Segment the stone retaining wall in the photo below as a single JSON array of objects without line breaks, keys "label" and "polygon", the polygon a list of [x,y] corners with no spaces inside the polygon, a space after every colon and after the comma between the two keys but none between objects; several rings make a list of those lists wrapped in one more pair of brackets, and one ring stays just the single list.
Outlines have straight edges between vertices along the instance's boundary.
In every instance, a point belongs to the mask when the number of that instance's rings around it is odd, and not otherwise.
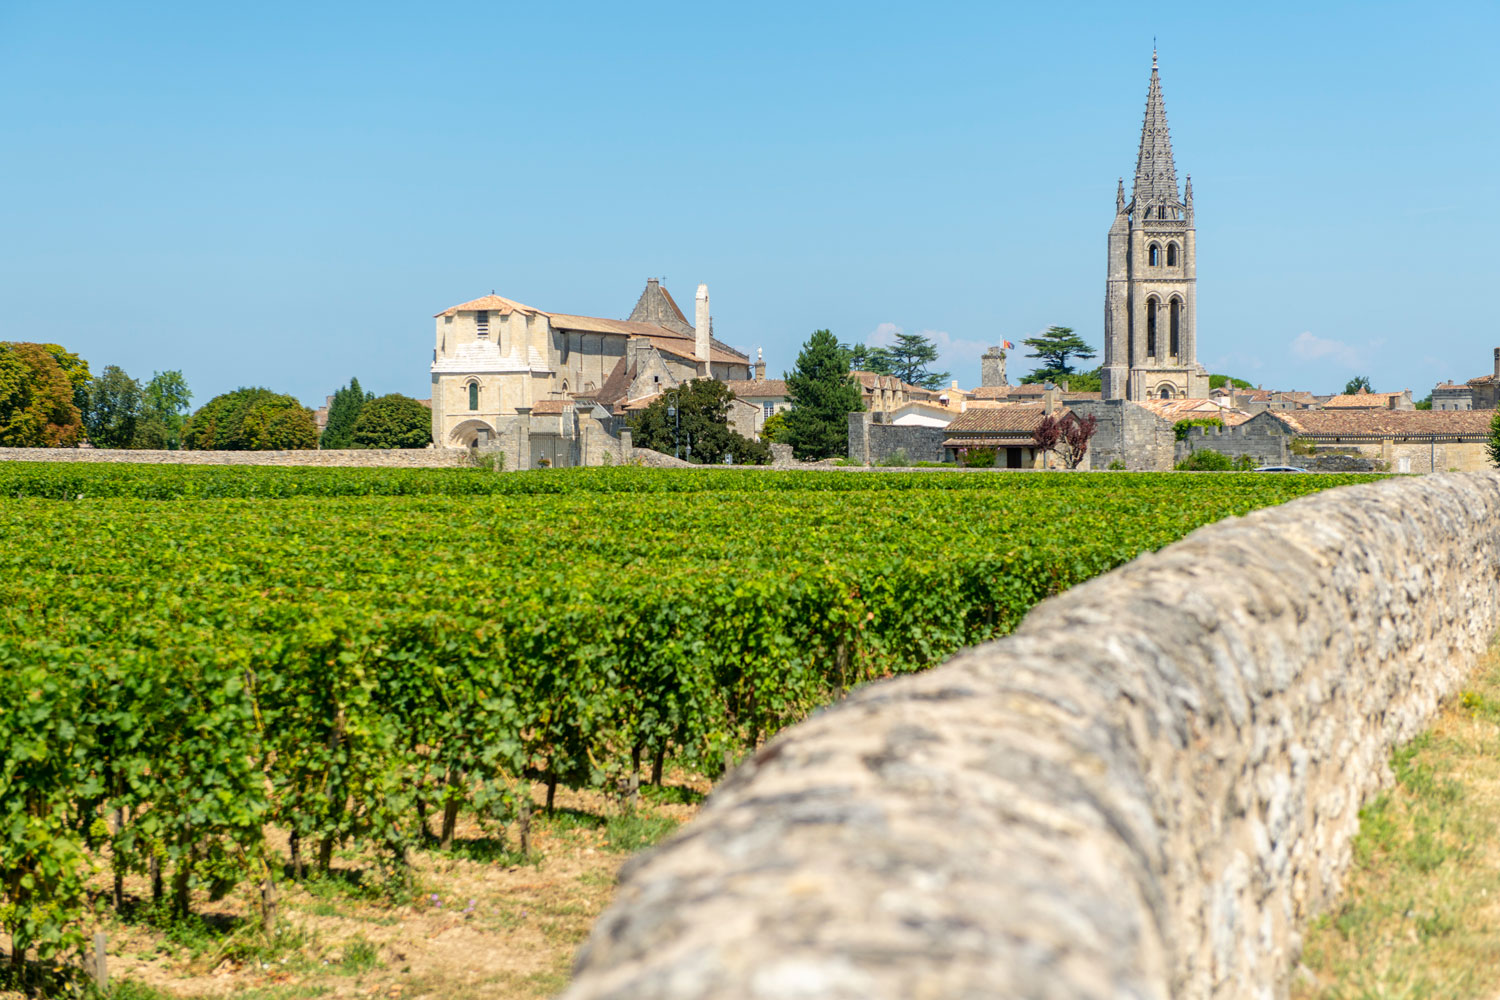
[{"label": "stone retaining wall", "polygon": [[1285,996],[1306,920],[1333,899],[1346,869],[1360,805],[1387,779],[1390,747],[1417,734],[1487,646],[1500,618],[1500,473],[1470,473],[1342,488],[1200,529],[1182,541],[1036,607],[1012,637],[967,651],[930,673],[871,686],[770,742],[717,788],[700,817],[657,851],[628,862],[618,896],[581,952],[567,1000],[721,998],[1224,998]]},{"label": "stone retaining wall", "polygon": [[41,448],[0,448],[0,461],[45,461],[114,462],[158,464],[272,465],[343,467],[451,467],[471,464],[468,449],[431,448],[382,450],[212,451],[190,451]]}]

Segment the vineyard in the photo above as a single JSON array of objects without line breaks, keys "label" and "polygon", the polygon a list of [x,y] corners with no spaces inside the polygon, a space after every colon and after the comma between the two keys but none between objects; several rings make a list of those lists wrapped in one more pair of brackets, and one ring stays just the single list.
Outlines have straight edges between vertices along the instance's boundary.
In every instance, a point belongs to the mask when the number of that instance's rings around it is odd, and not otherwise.
[{"label": "vineyard", "polygon": [[[659,782],[664,766],[685,766],[710,774],[855,684],[928,667],[962,646],[1007,633],[1034,603],[1218,519],[1368,476],[878,473],[607,469],[497,475],[477,470],[370,470],[7,463],[0,471],[0,710],[4,755],[0,781],[0,923],[13,938],[13,961],[58,956],[79,945],[90,909],[122,905],[125,875],[146,876],[159,906],[186,913],[197,893],[212,899],[245,884],[272,901],[277,880],[327,868],[335,848],[376,849],[397,880],[412,848],[430,838],[449,843],[459,814],[502,833],[531,809],[530,784],[598,789],[634,775]],[[290,832],[288,855],[270,846],[268,827]],[[113,877],[113,893],[89,888],[96,870]]]}]

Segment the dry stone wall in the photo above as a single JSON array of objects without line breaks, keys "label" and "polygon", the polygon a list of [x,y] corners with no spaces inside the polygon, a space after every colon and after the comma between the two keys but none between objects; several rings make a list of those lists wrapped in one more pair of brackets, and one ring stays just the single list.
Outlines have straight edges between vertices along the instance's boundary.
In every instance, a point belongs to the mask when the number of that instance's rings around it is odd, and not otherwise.
[{"label": "dry stone wall", "polygon": [[193,451],[38,448],[0,448],[0,461],[44,461],[115,462],[157,464],[276,465],[339,467],[444,467],[468,465],[471,461],[468,449],[433,448],[415,449],[371,450],[219,451]]},{"label": "dry stone wall", "polygon": [[664,846],[627,864],[618,897],[581,952],[566,1000],[726,998],[1270,998],[1284,996],[1307,920],[1334,897],[1346,869],[1360,805],[1386,780],[1390,747],[1417,734],[1489,643],[1500,619],[1500,474],[1470,473],[1342,488],[1206,527],[1170,547],[1037,606],[1012,637],[968,651],[929,673],[871,686],[770,742],[720,785],[698,819]]}]

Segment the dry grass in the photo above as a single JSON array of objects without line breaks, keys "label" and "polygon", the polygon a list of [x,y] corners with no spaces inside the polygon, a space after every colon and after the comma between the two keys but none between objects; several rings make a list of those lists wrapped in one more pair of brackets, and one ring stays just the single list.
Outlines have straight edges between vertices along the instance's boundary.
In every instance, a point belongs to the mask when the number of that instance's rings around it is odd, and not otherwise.
[{"label": "dry grass", "polygon": [[1472,687],[1448,705],[1428,732],[1392,755],[1397,785],[1362,811],[1354,862],[1342,901],[1310,929],[1291,995],[1297,1000],[1491,998],[1500,994],[1500,653],[1492,650],[1477,672]]},{"label": "dry grass", "polygon": [[[133,920],[105,919],[112,1000],[205,1000],[231,996],[248,1000],[295,1000],[306,997],[353,997],[530,1000],[552,996],[566,986],[573,953],[611,897],[619,867],[632,851],[651,845],[692,815],[709,783],[699,777],[675,775],[664,790],[649,789],[639,806],[629,810],[597,793],[559,791],[555,815],[537,814],[532,823],[532,857],[521,858],[514,829],[497,839],[461,822],[453,851],[416,851],[411,884],[398,890],[376,884],[372,858],[336,851],[332,878],[280,883],[278,934],[269,941],[259,928],[255,901],[246,889],[216,902],[197,897],[189,922],[158,921],[139,911]],[[129,880],[126,892],[140,899],[150,894],[144,880]]]}]

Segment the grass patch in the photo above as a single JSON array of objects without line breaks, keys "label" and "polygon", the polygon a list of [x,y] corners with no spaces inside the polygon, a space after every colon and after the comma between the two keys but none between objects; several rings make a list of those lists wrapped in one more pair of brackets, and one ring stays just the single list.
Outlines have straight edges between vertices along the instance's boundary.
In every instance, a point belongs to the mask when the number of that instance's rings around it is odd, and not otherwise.
[{"label": "grass patch", "polygon": [[1354,1000],[1444,998],[1493,998],[1500,989],[1500,653],[1493,649],[1481,666],[1473,687],[1447,706],[1429,731],[1391,754],[1395,786],[1363,809],[1344,897],[1310,927],[1291,996],[1297,1000]]},{"label": "grass patch", "polygon": [[338,965],[339,971],[346,975],[359,975],[373,970],[382,966],[376,947],[362,936],[357,936],[344,944]]},{"label": "grass patch", "polygon": [[605,827],[607,849],[617,852],[628,852],[640,850],[655,845],[678,827],[678,821],[669,816],[645,812],[630,811],[610,818]]}]

